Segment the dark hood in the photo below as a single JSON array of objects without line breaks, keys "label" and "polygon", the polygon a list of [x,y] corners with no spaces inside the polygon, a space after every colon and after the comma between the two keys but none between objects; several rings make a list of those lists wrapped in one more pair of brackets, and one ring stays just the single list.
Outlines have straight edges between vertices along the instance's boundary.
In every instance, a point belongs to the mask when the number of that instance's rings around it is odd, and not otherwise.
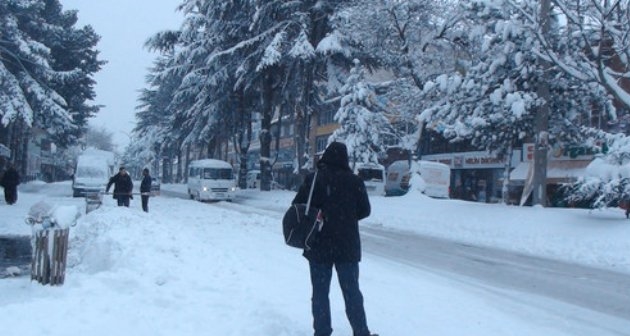
[{"label": "dark hood", "polygon": [[335,167],[339,169],[347,170],[351,170],[349,166],[349,162],[347,148],[345,144],[338,142],[332,142],[326,149],[318,163],[318,166],[325,165],[331,167]]}]

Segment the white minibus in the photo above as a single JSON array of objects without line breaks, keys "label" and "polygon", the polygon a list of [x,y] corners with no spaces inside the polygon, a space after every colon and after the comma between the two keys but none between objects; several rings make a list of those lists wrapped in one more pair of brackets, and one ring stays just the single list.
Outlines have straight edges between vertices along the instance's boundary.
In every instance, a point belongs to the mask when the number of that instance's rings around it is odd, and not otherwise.
[{"label": "white minibus", "polygon": [[227,162],[221,160],[211,159],[203,159],[199,160],[191,161],[188,168],[188,181],[187,186],[189,197],[198,201],[221,200],[233,201],[236,191],[236,181],[232,166]]},{"label": "white minibus", "polygon": [[385,196],[385,170],[383,165],[372,163],[357,163],[354,170],[355,174],[359,176],[363,180],[367,190],[368,194],[378,195]]}]

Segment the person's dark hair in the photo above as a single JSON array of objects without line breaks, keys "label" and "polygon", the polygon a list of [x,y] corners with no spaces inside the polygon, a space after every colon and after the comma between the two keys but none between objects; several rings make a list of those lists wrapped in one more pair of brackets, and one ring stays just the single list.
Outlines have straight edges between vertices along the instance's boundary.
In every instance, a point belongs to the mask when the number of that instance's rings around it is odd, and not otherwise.
[{"label": "person's dark hair", "polygon": [[119,168],[119,172],[125,170],[125,168],[126,167],[122,166]]},{"label": "person's dark hair", "polygon": [[143,171],[144,174],[149,174],[149,169],[148,168],[144,168]]}]

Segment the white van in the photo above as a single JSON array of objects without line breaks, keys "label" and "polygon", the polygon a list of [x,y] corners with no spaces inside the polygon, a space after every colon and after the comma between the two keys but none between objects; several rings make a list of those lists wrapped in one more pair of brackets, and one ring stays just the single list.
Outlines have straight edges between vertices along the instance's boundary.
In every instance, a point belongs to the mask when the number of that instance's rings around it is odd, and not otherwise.
[{"label": "white van", "polygon": [[354,173],[360,177],[364,181],[368,194],[379,195],[385,195],[385,170],[383,165],[372,163],[356,163],[355,166]]},{"label": "white van", "polygon": [[420,191],[428,196],[436,198],[448,198],[450,190],[450,179],[451,171],[449,165],[431,161],[421,161],[413,162],[410,168],[410,161],[406,160],[400,160],[392,163],[387,169],[387,179],[385,189],[387,196],[399,196],[407,193],[411,186],[412,172],[414,172],[422,178],[420,185],[416,186]]},{"label": "white van", "polygon": [[447,165],[442,163],[431,161],[417,161],[417,166],[415,169],[424,182],[423,193],[430,197],[439,198],[449,198],[451,168]]},{"label": "white van", "polygon": [[227,162],[221,160],[211,159],[203,159],[199,160],[191,161],[188,168],[188,180],[187,187],[189,197],[198,201],[215,200],[226,200],[231,201],[234,199],[236,191],[236,181],[232,166]]},{"label": "white van", "polygon": [[73,197],[81,197],[86,196],[87,193],[104,192],[109,179],[113,174],[113,153],[107,152],[102,153],[92,152],[94,153],[88,152],[78,156],[72,182]]}]

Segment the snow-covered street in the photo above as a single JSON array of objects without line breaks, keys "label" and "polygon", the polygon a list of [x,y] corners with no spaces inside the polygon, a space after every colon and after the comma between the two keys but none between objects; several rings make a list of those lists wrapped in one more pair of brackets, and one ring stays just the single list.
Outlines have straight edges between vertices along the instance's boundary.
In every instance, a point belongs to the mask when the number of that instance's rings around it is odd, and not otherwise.
[{"label": "snow-covered street", "polygon": [[[149,214],[141,212],[139,200],[134,199],[130,208],[118,208],[108,196],[102,208],[81,217],[71,231],[69,262],[65,284],[60,287],[41,286],[25,276],[0,280],[0,321],[3,335],[262,335],[275,336],[311,334],[310,289],[307,264],[298,250],[285,246],[280,231],[280,219],[294,194],[282,191],[265,192],[244,190],[236,202],[207,204],[164,196],[151,198]],[[630,334],[630,317],[614,317],[539,296],[478,283],[427,269],[421,270],[366,251],[361,265],[361,281],[370,328],[381,335],[624,335]],[[416,193],[401,197],[371,197],[373,214],[360,224],[368,231],[374,229],[415,232],[419,234],[592,266],[630,275],[630,223],[618,208],[591,212],[581,209],[551,209],[519,207],[430,199]],[[0,234],[30,235],[30,227],[23,222],[30,206],[41,200],[57,205],[76,205],[83,212],[85,200],[71,197],[71,187],[65,182],[53,184],[32,183],[20,186],[19,202],[12,207],[0,202],[3,220]],[[351,330],[345,318],[343,300],[334,279],[331,294],[334,335],[351,335]],[[181,185],[162,185],[164,190],[183,191]]]}]

